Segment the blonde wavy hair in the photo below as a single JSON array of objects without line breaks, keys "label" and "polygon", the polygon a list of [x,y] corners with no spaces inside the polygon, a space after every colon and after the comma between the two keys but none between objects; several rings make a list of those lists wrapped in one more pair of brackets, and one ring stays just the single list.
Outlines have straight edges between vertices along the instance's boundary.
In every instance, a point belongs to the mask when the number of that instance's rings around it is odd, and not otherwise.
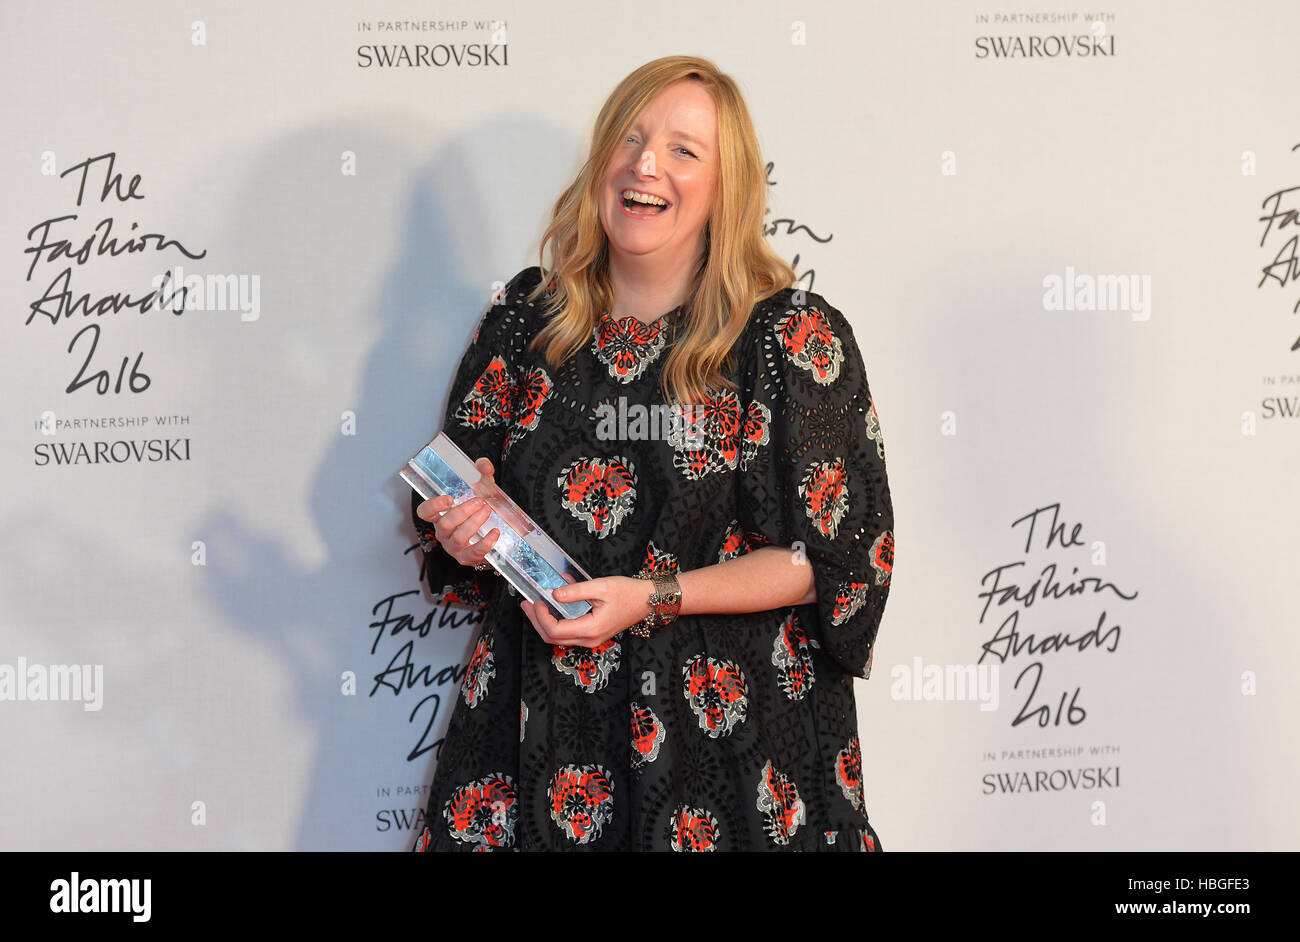
[{"label": "blonde wavy hair", "polygon": [[[679,325],[678,338],[665,363],[660,381],[667,402],[695,403],[718,388],[735,389],[735,384],[723,371],[733,368],[731,349],[743,331],[755,304],[796,283],[796,272],[767,243],[764,230],[767,201],[767,175],[750,115],[738,85],[706,58],[670,55],[644,64],[621,81],[602,106],[594,128],[587,161],[555,203],[552,218],[539,246],[540,283],[529,297],[552,316],[531,343],[554,369],[577,352],[590,337],[601,313],[611,308],[613,293],[608,271],[608,239],[597,212],[600,189],[612,157],[639,114],[662,89],[679,80],[699,81],[711,95],[716,107],[720,167],[713,209],[705,228],[705,250],[690,282]],[[554,264],[544,263],[549,244]]]}]

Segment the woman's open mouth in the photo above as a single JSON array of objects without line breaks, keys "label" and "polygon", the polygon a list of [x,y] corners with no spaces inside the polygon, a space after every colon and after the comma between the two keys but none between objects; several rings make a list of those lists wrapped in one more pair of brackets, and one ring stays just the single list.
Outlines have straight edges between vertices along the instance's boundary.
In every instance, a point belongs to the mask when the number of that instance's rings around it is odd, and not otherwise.
[{"label": "woman's open mouth", "polygon": [[655,216],[667,211],[671,204],[665,200],[645,194],[636,193],[635,191],[626,190],[621,194],[623,208],[628,214],[638,216]]}]

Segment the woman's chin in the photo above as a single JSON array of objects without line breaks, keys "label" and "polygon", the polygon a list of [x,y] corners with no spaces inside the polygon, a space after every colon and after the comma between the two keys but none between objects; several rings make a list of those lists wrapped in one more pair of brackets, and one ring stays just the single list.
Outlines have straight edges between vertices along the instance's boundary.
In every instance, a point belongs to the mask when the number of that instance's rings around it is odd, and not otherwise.
[{"label": "woman's chin", "polygon": [[641,256],[648,255],[664,245],[664,239],[638,238],[621,237],[616,233],[610,240],[610,247],[611,253],[627,256]]}]

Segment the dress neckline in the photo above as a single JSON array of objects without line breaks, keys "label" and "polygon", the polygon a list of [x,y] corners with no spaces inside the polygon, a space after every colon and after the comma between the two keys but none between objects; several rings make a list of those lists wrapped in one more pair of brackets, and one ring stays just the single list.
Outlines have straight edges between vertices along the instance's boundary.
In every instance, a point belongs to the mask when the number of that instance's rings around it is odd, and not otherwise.
[{"label": "dress neckline", "polygon": [[683,305],[680,305],[650,321],[644,321],[634,315],[625,315],[621,317],[616,317],[606,311],[599,316],[601,321],[608,320],[620,325],[630,322],[649,328],[664,324],[673,324],[680,317]]}]

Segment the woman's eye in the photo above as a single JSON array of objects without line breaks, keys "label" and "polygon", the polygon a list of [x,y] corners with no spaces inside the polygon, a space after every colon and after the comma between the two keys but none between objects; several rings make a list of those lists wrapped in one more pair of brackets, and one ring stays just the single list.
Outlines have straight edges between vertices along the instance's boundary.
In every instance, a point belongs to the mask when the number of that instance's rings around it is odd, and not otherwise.
[{"label": "woman's eye", "polygon": [[678,149],[693,157],[696,156],[690,150],[683,146],[678,148]]}]

